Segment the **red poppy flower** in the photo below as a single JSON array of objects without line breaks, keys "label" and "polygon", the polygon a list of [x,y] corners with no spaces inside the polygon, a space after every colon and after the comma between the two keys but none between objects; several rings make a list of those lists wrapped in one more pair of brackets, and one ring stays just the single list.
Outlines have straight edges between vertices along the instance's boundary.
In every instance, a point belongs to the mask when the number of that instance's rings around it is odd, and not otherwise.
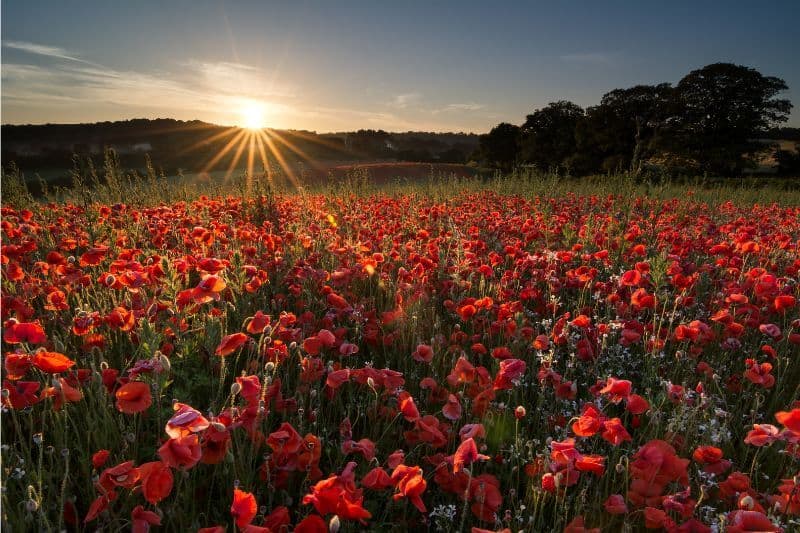
[{"label": "red poppy flower", "polygon": [[144,498],[151,504],[156,505],[171,493],[173,485],[173,476],[171,468],[162,461],[155,461],[142,464],[139,466],[139,470],[142,482],[142,490]]},{"label": "red poppy flower", "polygon": [[468,438],[460,444],[452,458],[454,474],[464,470],[464,467],[476,461],[482,461],[490,459],[490,457],[479,453],[475,442],[473,438]]},{"label": "red poppy flower", "polygon": [[375,467],[362,478],[361,482],[362,486],[372,490],[382,490],[392,486],[392,482],[391,479],[384,469],[380,467]]},{"label": "red poppy flower", "polygon": [[246,334],[238,332],[224,337],[223,338],[215,351],[215,355],[223,357],[232,354],[249,340]]},{"label": "red poppy flower", "polygon": [[39,398],[36,394],[41,386],[39,382],[15,381],[17,382],[3,381],[3,389],[9,392],[6,396],[4,393],[2,400],[4,406],[9,406],[15,409],[23,409],[38,402]]},{"label": "red poppy flower", "polygon": [[447,420],[455,421],[460,419],[462,414],[462,407],[458,397],[453,394],[449,394],[448,397],[447,402],[443,408],[442,407],[442,412]]},{"label": "red poppy flower", "polygon": [[202,452],[199,442],[199,438],[197,434],[191,434],[178,438],[172,438],[166,441],[158,450],[159,457],[169,466],[173,468],[181,468],[189,469],[195,466],[201,458]]},{"label": "red poppy flower", "polygon": [[401,412],[406,420],[410,422],[414,422],[420,418],[420,414],[415,404],[413,397],[407,392],[403,390],[398,397],[398,401]]},{"label": "red poppy flower", "polygon": [[434,353],[432,347],[428,345],[424,344],[419,344],[416,348],[412,355],[413,359],[418,362],[422,362],[429,363],[432,361]]},{"label": "red poppy flower", "polygon": [[618,446],[624,442],[633,440],[619,418],[613,418],[603,422],[603,427],[602,438],[615,446]]},{"label": "red poppy flower", "polygon": [[4,324],[4,331],[3,338],[5,342],[12,344],[24,343],[33,344],[43,344],[47,342],[47,338],[41,325],[37,322],[19,322],[15,320],[11,320]]},{"label": "red poppy flower", "polygon": [[325,522],[319,515],[309,515],[296,525],[294,529],[294,533],[328,533],[329,531],[328,525]]},{"label": "red poppy flower", "polygon": [[99,450],[92,455],[92,463],[94,468],[97,469],[101,468],[106,462],[110,454],[109,450]]},{"label": "red poppy flower", "polygon": [[628,509],[623,496],[618,494],[615,494],[608,497],[604,503],[604,507],[607,512],[614,515],[623,514],[627,513]]},{"label": "red poppy flower", "polygon": [[575,435],[582,437],[590,437],[594,435],[600,430],[602,421],[605,419],[600,411],[592,404],[586,403],[583,408],[581,415],[576,422],[573,423],[572,428]]},{"label": "red poppy flower", "polygon": [[39,350],[33,357],[32,362],[34,366],[47,373],[60,373],[67,370],[76,364],[76,363],[62,354],[55,352],[40,351]]},{"label": "red poppy flower", "polygon": [[783,411],[775,413],[775,417],[780,424],[793,431],[800,433],[800,407],[787,412]]},{"label": "red poppy flower", "polygon": [[7,353],[5,356],[4,366],[6,371],[6,377],[8,380],[15,381],[23,378],[32,365],[33,365],[31,356],[27,354],[13,353]]},{"label": "red poppy flower", "polygon": [[172,438],[178,438],[193,433],[197,433],[202,431],[209,427],[210,423],[201,413],[190,406],[177,401],[173,406],[175,413],[167,422],[165,432]]},{"label": "red poppy flower", "polygon": [[725,533],[744,533],[748,532],[769,533],[780,533],[784,530],[773,524],[768,517],[761,513],[756,511],[737,510],[732,512],[727,515],[726,520],[727,528]]},{"label": "red poppy flower", "polygon": [[426,508],[420,497],[427,487],[427,483],[423,477],[421,468],[417,466],[398,465],[393,472],[391,476],[391,480],[398,492],[392,497],[395,501],[405,497],[422,513],[426,513]]},{"label": "red poppy flower", "polygon": [[234,489],[233,498],[233,502],[230,509],[231,514],[234,518],[237,526],[243,528],[250,524],[257,514],[258,508],[256,500],[253,494],[238,489]]},{"label": "red poppy flower", "polygon": [[728,470],[731,466],[731,462],[724,459],[722,450],[716,447],[710,446],[702,446],[697,448],[696,448],[692,456],[695,461],[704,465],[703,470],[708,473],[719,475]]},{"label": "red poppy flower", "polygon": [[117,409],[122,412],[128,414],[138,413],[147,410],[152,403],[152,398],[149,384],[139,381],[134,381],[126,384],[119,388],[115,393]]},{"label": "red poppy flower", "polygon": [[568,524],[563,531],[563,533],[600,533],[600,528],[586,528],[583,516],[577,516]]}]

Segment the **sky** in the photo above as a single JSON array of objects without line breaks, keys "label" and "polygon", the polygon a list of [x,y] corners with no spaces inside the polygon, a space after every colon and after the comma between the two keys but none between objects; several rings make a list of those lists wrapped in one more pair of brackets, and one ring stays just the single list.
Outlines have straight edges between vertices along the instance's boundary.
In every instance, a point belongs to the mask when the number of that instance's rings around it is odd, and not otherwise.
[{"label": "sky", "polygon": [[[362,129],[486,132],[499,122],[523,123],[526,115],[554,100],[569,99],[584,107],[598,103],[604,92],[637,84],[676,83],[690,71],[715,62],[734,62],[786,80],[790,90],[782,95],[800,107],[800,31],[800,1],[561,1],[539,2],[467,1],[286,1],[137,0],[133,2],[97,0],[3,0],[0,9],[2,21],[2,123],[68,123],[164,117],[238,126],[253,122],[276,128],[306,129],[320,132]],[[795,109],[787,125],[800,126],[800,109]]]}]

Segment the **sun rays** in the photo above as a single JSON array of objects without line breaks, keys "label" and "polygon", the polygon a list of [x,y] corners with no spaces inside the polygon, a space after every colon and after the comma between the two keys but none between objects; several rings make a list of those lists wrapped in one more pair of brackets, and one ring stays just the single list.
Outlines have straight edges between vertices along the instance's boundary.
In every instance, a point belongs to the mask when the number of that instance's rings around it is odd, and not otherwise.
[{"label": "sun rays", "polygon": [[[273,170],[279,168],[294,188],[300,188],[302,184],[296,170],[296,162],[313,163],[311,158],[283,134],[275,130],[261,126],[256,127],[257,122],[253,118],[252,127],[231,127],[191,145],[186,151],[199,151],[213,144],[227,140],[223,146],[211,154],[201,169],[202,174],[214,171],[227,156],[230,160],[225,169],[224,180],[228,181],[237,169],[245,168],[248,178],[263,173],[271,183],[273,179]],[[326,144],[310,135],[301,135],[305,140]]]}]

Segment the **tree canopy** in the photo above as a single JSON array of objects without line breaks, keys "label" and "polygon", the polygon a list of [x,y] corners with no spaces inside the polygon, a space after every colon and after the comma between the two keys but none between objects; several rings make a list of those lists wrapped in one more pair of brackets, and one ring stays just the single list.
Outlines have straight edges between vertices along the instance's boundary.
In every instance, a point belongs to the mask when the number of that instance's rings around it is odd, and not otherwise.
[{"label": "tree canopy", "polygon": [[585,109],[569,101],[554,102],[529,114],[516,136],[512,134],[514,126],[505,122],[481,138],[481,146],[492,146],[491,154],[515,154],[514,158],[485,157],[485,163],[501,169],[506,169],[512,159],[518,164],[535,165],[545,170],[565,170],[578,175],[627,169],[637,172],[649,165],[689,168],[694,171],[725,175],[739,174],[754,162],[758,153],[771,148],[758,140],[775,134],[777,126],[786,121],[792,106],[791,101],[777,97],[788,88],[783,79],[763,75],[753,68],[727,63],[715,63],[689,73],[674,86],[669,83],[642,85],[610,91],[603,96],[599,104]]}]

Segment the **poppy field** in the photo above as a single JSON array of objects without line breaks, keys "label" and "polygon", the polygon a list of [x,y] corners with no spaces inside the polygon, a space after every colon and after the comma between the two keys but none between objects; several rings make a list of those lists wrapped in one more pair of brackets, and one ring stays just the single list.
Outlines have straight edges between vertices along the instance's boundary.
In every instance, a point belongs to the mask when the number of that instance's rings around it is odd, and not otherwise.
[{"label": "poppy field", "polygon": [[670,199],[627,194],[524,195],[465,189],[435,198],[410,189],[400,193],[215,196],[135,207],[124,203],[68,202],[2,208],[2,526],[6,531],[173,531],[232,532],[443,531],[688,532],[800,531],[800,206],[729,201],[712,204],[688,194]]}]

